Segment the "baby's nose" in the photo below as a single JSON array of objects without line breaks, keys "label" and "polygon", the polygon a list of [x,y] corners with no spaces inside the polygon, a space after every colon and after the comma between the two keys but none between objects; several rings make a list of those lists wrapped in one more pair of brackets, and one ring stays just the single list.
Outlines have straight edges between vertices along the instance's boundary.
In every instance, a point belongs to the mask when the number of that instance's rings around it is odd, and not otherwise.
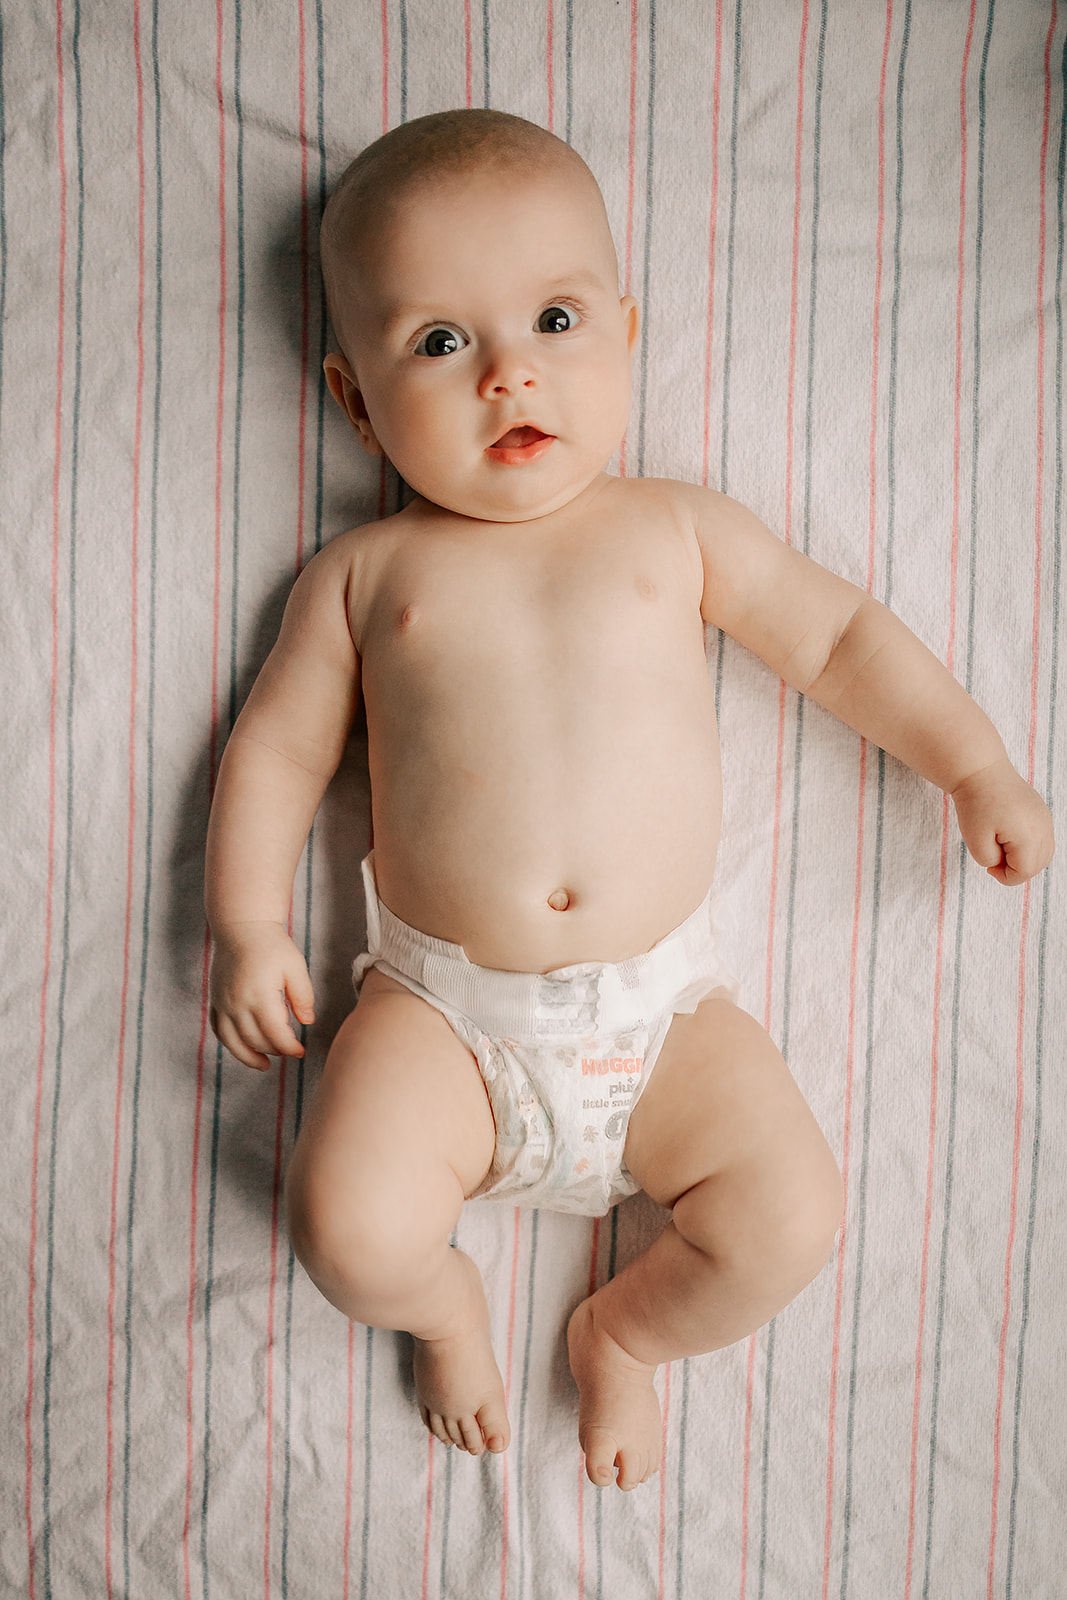
[{"label": "baby's nose", "polygon": [[489,353],[479,384],[479,395],[484,398],[492,398],[515,393],[522,389],[536,387],[536,376],[533,363],[525,353],[515,346],[500,346]]}]

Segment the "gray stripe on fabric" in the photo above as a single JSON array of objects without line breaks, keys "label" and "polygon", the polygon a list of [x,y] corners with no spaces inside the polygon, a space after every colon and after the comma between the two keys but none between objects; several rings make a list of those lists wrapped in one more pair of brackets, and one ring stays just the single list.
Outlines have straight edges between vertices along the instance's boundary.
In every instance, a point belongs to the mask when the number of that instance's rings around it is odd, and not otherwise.
[{"label": "gray stripe on fabric", "polygon": [[70,47],[75,83],[76,186],[76,237],[74,290],[74,380],[70,411],[71,427],[68,549],[69,555],[68,597],[69,621],[67,664],[68,691],[64,730],[67,778],[60,975],[56,1011],[55,1067],[49,1141],[46,1229],[45,1319],[45,1355],[42,1407],[42,1523],[40,1539],[43,1561],[43,1583],[46,1600],[52,1596],[51,1455],[52,1378],[54,1354],[54,1290],[58,1155],[61,1104],[65,1061],[67,988],[71,958],[71,911],[73,888],[74,788],[74,710],[76,691],[79,450],[82,415],[82,345],[85,221],[85,178],[83,100],[80,46],[81,36],[81,7],[76,0]]},{"label": "gray stripe on fabric", "polygon": [[[1038,931],[1036,1012],[1034,1026],[1034,1108],[1026,1230],[1023,1257],[1020,1320],[1012,1443],[1012,1470],[1004,1600],[1011,1600],[1013,1590],[1022,1448],[1021,1430],[1023,1385],[1030,1307],[1034,1241],[1037,1217],[1042,1128],[1049,937],[1051,869],[1046,869],[1041,881],[1042,907]],[[1054,368],[1054,407],[1055,427],[1051,570],[1051,650],[1045,792],[1050,808],[1053,803],[1056,701],[1060,631],[1060,594],[1063,488],[1063,289],[1065,226],[1065,165],[1067,161],[1067,36],[1065,32],[1060,64],[1061,111],[1056,172],[1056,200],[1057,240],[1054,301],[1056,333]]]},{"label": "gray stripe on fabric", "polygon": [[371,1498],[373,1458],[372,1445],[374,1439],[373,1422],[373,1373],[374,1329],[368,1326],[365,1330],[364,1359],[365,1373],[364,1392],[364,1460],[363,1515],[361,1533],[360,1600],[376,1600],[369,1594],[369,1553]]},{"label": "gray stripe on fabric", "polygon": [[[521,1393],[517,1432],[516,1495],[518,1506],[519,1589],[518,1600],[525,1600],[527,1511],[524,1489],[526,1448],[527,1405],[529,1394],[533,1331],[537,1251],[540,1213],[536,1209],[531,1212],[529,1264],[527,1282],[527,1306],[522,1368]],[[442,1595],[446,1591],[442,1583]]]},{"label": "gray stripe on fabric", "polygon": [[[885,838],[886,754],[878,749],[873,879],[871,897],[871,940],[868,961],[863,1093],[864,1097],[858,1175],[854,1186],[855,1205],[852,1229],[856,1242],[845,1439],[844,1497],[842,1516],[842,1560],[840,1598],[845,1600],[848,1588],[856,1462],[855,1439],[856,1410],[859,1391],[860,1340],[865,1282],[872,1106],[874,1085],[876,996],[881,923],[881,901]],[[884,604],[890,604],[896,525],[896,427],[898,410],[900,305],[902,297],[902,246],[904,223],[904,100],[912,10],[911,0],[905,0],[896,82],[894,221],[886,431],[885,536]]]},{"label": "gray stripe on fabric", "polygon": [[6,137],[6,111],[4,91],[4,41],[3,8],[0,4],[0,442],[2,442],[2,419],[4,342],[3,335],[7,296],[8,249],[7,207],[5,171]]},{"label": "gray stripe on fabric", "polygon": [[[949,1055],[948,1095],[943,1204],[931,1384],[926,1499],[927,1516],[924,1549],[923,1600],[929,1600],[932,1577],[933,1531],[936,1506],[937,1441],[942,1389],[943,1354],[955,1178],[955,1146],[958,1104],[960,1048],[960,1024],[963,978],[963,940],[966,918],[967,852],[961,842],[958,848],[958,879]],[[974,661],[977,552],[979,535],[979,462],[981,454],[982,308],[988,65],[996,1],[989,0],[978,79],[978,129],[974,240],[973,369],[971,402],[970,545],[968,573],[968,603],[963,684],[970,690],[973,682]]]},{"label": "gray stripe on fabric", "polygon": [[[810,544],[811,489],[813,469],[814,397],[818,295],[819,229],[821,202],[822,109],[824,88],[827,21],[827,0],[822,0],[816,51],[816,70],[812,132],[812,209],[809,257],[810,271],[804,425],[804,475],[802,533],[802,550],[807,554]],[[793,788],[783,976],[782,1053],[788,1060],[792,1006],[794,953],[796,929],[796,901],[804,739],[805,699],[798,695],[796,702],[793,767]],[[760,1496],[758,1564],[758,1598],[764,1600],[767,1573],[770,1518],[770,1478],[777,1319],[772,1319],[766,1331],[763,1396],[763,1425],[760,1449]]]},{"label": "gray stripe on fabric", "polygon": [[653,222],[653,181],[655,150],[656,41],[655,37],[656,21],[655,0],[648,0],[648,62],[647,133],[645,175],[645,209],[641,296],[639,408],[637,451],[637,477],[643,476],[645,468],[648,379],[649,302]]},{"label": "gray stripe on fabric", "polygon": [[149,571],[145,754],[145,830],[143,847],[144,877],[141,924],[141,961],[137,999],[135,1046],[131,1091],[130,1156],[126,1203],[126,1287],[123,1320],[125,1375],[123,1402],[124,1443],[123,1447],[121,1540],[124,1593],[131,1593],[130,1502],[133,1428],[132,1401],[135,1342],[133,1337],[134,1233],[140,1141],[140,1108],[145,1045],[144,1026],[147,1001],[153,894],[156,687],[157,683],[159,495],[162,382],[163,231],[162,109],[159,54],[158,0],[154,0],[151,18],[155,200],[155,244],[154,267],[155,307],[153,335],[154,376],[152,410],[152,439],[149,496]]},{"label": "gray stripe on fabric", "polygon": [[[730,191],[727,237],[727,260],[723,350],[720,482],[720,492],[728,493],[729,408],[732,355],[733,301],[738,185],[739,104],[742,56],[742,18],[743,0],[737,0],[735,16],[733,73],[729,151]],[[722,650],[720,641],[720,652],[716,678],[716,705],[718,709],[721,691]]]}]

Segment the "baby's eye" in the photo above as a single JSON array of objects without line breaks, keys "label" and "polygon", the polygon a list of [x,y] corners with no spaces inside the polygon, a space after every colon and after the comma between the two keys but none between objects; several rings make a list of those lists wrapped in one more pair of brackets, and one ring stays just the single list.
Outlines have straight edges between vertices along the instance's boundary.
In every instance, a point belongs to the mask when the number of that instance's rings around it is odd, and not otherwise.
[{"label": "baby's eye", "polygon": [[435,357],[451,355],[467,345],[468,341],[459,330],[446,326],[437,326],[428,331],[418,342],[415,348],[417,354]]},{"label": "baby's eye", "polygon": [[540,315],[537,322],[537,330],[546,333],[559,333],[573,328],[579,320],[577,313],[570,308],[560,305],[553,305],[543,311]]}]

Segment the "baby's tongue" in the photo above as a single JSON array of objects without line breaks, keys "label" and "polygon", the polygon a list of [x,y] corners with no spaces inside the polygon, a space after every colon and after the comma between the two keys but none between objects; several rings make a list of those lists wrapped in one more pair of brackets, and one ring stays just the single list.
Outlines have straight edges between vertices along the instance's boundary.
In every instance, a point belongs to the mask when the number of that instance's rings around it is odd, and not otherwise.
[{"label": "baby's tongue", "polygon": [[496,448],[516,448],[523,447],[542,437],[540,430],[530,426],[524,426],[511,429],[496,442]]}]

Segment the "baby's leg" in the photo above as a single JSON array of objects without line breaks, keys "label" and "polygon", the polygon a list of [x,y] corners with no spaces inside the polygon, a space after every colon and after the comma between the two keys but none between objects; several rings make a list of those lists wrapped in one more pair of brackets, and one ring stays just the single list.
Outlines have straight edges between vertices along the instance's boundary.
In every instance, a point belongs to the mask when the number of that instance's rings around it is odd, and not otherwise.
[{"label": "baby's leg", "polygon": [[409,1331],[416,1340],[415,1375],[424,1420],[438,1438],[475,1454],[506,1449],[509,1437],[502,1382],[490,1343],[488,1313],[480,1276],[471,1259],[448,1244],[465,1197],[478,1187],[491,1166],[495,1142],[494,1121],[476,1062],[439,1012],[398,983],[373,969],[366,976],[358,1005],[340,1029],[327,1060],[321,1085],[299,1136],[287,1180],[288,1222],[294,1249],[321,1292],[348,1317],[368,1325]]},{"label": "baby's leg", "polygon": [[625,1150],[626,1165],[646,1192],[673,1211],[672,1221],[652,1247],[576,1309],[569,1328],[570,1362],[581,1394],[579,1430],[589,1478],[600,1486],[616,1480],[625,1489],[645,1480],[659,1466],[661,1423],[652,1381],[658,1364],[726,1347],[766,1323],[815,1276],[827,1259],[841,1218],[841,1182],[833,1156],[777,1049],[755,1020],[725,1000],[708,1000],[692,1016],[676,1016],[646,1088],[632,1115]]}]

